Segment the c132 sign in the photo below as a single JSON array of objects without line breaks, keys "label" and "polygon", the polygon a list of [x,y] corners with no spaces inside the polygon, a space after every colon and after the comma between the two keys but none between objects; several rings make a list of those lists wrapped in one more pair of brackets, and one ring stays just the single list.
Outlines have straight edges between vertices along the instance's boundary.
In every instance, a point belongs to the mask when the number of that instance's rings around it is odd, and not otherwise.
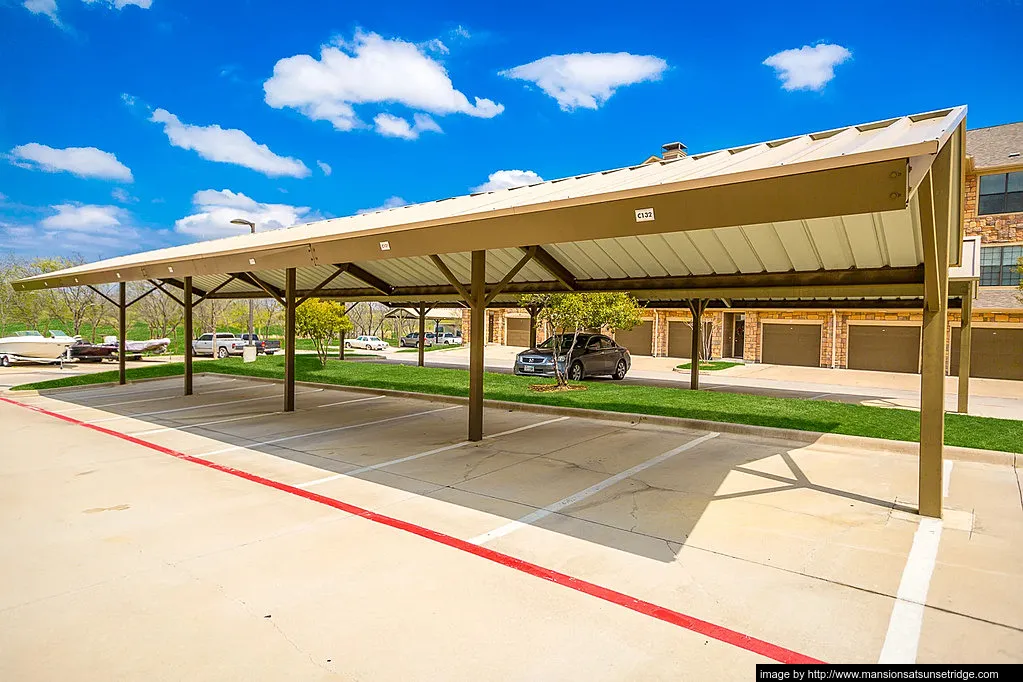
[{"label": "c132 sign", "polygon": [[635,222],[646,222],[655,220],[654,208],[635,209]]}]

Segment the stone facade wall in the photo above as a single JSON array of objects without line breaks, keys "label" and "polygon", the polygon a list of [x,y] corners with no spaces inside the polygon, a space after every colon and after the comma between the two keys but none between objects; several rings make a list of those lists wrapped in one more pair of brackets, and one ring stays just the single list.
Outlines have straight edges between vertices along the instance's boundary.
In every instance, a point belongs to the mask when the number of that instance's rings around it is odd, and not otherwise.
[{"label": "stone facade wall", "polygon": [[964,208],[964,221],[966,234],[972,236],[981,236],[983,244],[1023,242],[1023,213],[1013,213],[983,216],[977,216],[979,182],[978,175],[970,174],[966,176],[966,192]]}]

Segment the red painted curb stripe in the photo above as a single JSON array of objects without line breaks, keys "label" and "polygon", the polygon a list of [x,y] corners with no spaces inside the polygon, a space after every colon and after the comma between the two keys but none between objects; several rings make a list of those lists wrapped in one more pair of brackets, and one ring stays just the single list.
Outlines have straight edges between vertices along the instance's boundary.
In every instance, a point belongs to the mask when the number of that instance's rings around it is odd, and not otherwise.
[{"label": "red painted curb stripe", "polygon": [[691,631],[783,663],[796,664],[817,664],[821,661],[750,636],[616,591],[542,566],[417,525],[355,506],[341,501],[237,469],[212,462],[116,431],[1,396],[0,401],[21,407],[108,435],[184,460],[313,501],[389,527],[404,531],[603,600]]}]

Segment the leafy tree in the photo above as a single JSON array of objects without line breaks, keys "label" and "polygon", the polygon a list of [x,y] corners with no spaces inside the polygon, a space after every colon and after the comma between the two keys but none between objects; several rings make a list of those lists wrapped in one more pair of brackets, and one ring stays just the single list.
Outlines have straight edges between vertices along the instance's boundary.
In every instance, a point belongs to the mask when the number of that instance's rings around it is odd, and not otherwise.
[{"label": "leafy tree", "polygon": [[[179,304],[161,291],[155,291],[142,298],[129,309],[133,314],[133,318],[146,324],[149,331],[150,338],[172,338],[177,329],[183,322],[183,309]],[[148,283],[136,283],[129,297],[133,298],[139,295],[149,288]]]},{"label": "leafy tree", "polygon": [[[529,295],[520,298],[520,305],[539,305],[538,319],[550,328],[550,332],[561,335],[573,335],[567,354],[562,355],[566,360],[572,356],[579,333],[587,329],[630,330],[641,322],[641,308],[636,300],[629,294],[615,292],[601,293],[564,293]],[[556,360],[555,365],[557,383],[561,386],[567,385],[567,363],[563,369]],[[557,361],[558,353],[555,347]]]},{"label": "leafy tree", "polygon": [[337,302],[310,298],[296,309],[296,332],[299,336],[312,339],[322,366],[326,366],[329,342],[341,333],[351,331],[353,327],[352,323],[345,314],[344,306]]},{"label": "leafy tree", "polygon": [[[44,294],[47,309],[52,318],[57,319],[73,335],[78,335],[85,321],[93,316],[96,307],[100,305],[101,297],[93,290],[84,286],[47,290]],[[85,262],[82,257],[76,256],[71,258],[60,257],[35,259],[30,266],[36,271],[42,273],[73,267]]]}]

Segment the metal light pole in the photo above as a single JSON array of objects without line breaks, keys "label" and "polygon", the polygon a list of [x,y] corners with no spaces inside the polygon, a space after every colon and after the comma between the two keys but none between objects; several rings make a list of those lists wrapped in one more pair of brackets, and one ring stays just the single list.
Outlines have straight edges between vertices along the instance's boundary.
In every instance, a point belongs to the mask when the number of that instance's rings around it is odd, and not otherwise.
[{"label": "metal light pole", "polygon": [[[254,301],[250,297],[249,302],[248,327],[248,334],[247,345],[254,345]],[[244,225],[248,225],[252,234],[254,234],[256,226],[254,222],[239,218],[230,220],[231,224]]]}]

